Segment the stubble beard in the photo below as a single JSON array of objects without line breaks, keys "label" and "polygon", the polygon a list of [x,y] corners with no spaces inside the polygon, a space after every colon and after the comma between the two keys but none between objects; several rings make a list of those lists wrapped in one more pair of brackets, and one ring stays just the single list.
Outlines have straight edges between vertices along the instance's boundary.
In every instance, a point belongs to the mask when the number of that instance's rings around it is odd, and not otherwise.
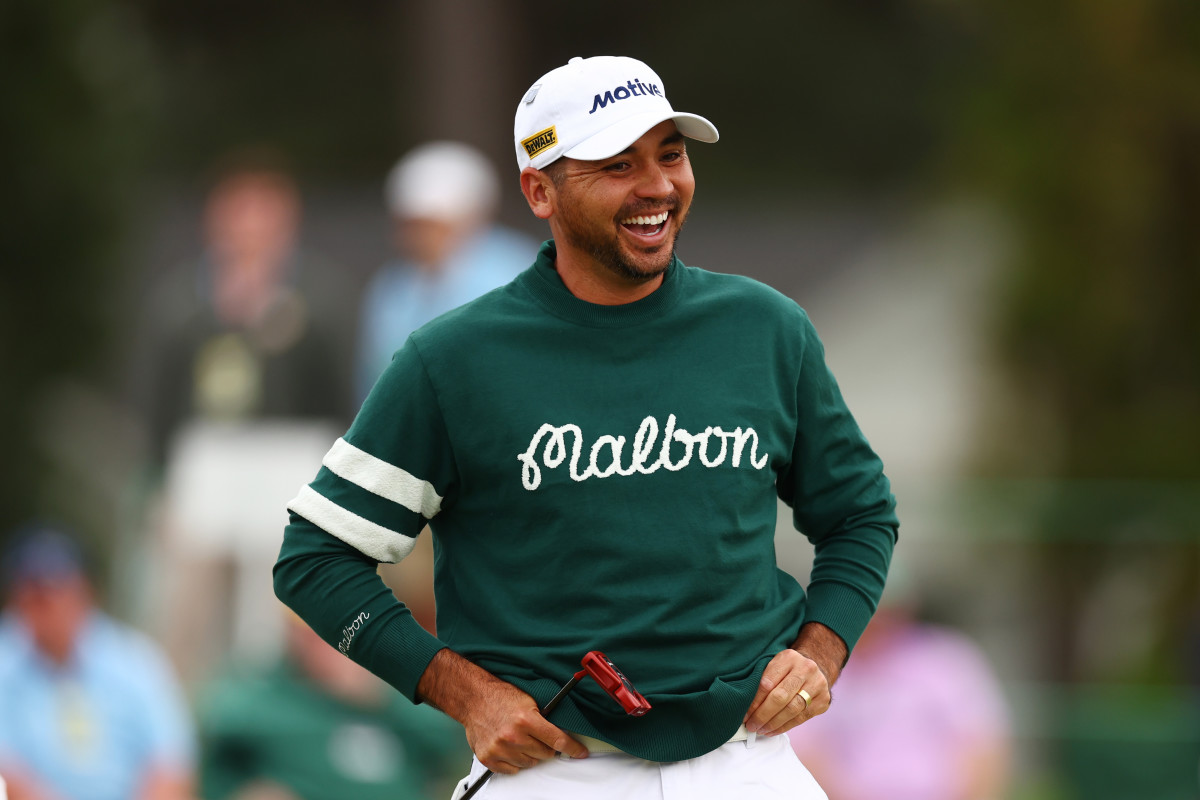
[{"label": "stubble beard", "polygon": [[[624,256],[616,232],[607,235],[599,231],[592,231],[581,225],[568,224],[563,227],[562,234],[570,245],[587,253],[598,263],[622,279],[636,283],[645,283],[653,280],[665,273],[675,259],[677,241],[686,221],[688,209],[684,208],[677,220],[677,227],[671,240],[669,253],[663,263],[646,268],[638,265]],[[670,207],[673,217],[681,212],[680,204],[676,196]],[[622,212],[622,218],[636,216],[640,212]]]}]

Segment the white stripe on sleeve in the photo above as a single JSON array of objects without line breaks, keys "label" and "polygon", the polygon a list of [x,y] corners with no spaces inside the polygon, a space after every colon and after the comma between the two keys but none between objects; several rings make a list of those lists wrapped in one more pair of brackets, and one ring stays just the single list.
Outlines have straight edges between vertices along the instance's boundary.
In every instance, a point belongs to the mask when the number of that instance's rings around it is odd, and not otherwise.
[{"label": "white stripe on sleeve", "polygon": [[379,496],[401,505],[430,520],[440,511],[442,499],[431,484],[352,445],[343,438],[339,438],[324,457],[323,464],[335,474]]},{"label": "white stripe on sleeve", "polygon": [[296,513],[370,557],[382,562],[397,563],[407,556],[415,544],[416,539],[372,522],[340,506],[306,485],[288,505],[288,509]]}]

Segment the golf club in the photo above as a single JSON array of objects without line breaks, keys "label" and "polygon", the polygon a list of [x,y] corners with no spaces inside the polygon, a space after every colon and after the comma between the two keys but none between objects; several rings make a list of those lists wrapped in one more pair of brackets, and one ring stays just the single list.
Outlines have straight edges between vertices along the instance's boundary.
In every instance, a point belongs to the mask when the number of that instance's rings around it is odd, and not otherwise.
[{"label": "golf club", "polygon": [[[587,653],[581,661],[582,670],[578,671],[539,711],[546,718],[585,676],[590,675],[630,716],[642,716],[651,708],[650,704],[632,685],[619,669],[601,651],[595,650]],[[489,769],[463,794],[460,800],[467,800],[475,795],[494,773]]]}]

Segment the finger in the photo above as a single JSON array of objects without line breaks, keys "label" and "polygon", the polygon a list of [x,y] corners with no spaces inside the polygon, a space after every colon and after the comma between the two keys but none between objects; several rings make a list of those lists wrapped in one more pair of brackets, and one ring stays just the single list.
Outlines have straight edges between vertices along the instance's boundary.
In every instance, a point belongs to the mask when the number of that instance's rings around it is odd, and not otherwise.
[{"label": "finger", "polygon": [[748,724],[771,692],[789,672],[789,667],[778,654],[768,664],[764,671],[755,695],[744,718],[743,722]]},{"label": "finger", "polygon": [[551,743],[551,746],[558,752],[566,755],[572,758],[586,758],[589,754],[587,747],[569,735],[561,732],[561,736]]},{"label": "finger", "polygon": [[532,739],[521,750],[521,754],[528,759],[532,759],[534,763],[528,766],[532,766],[539,762],[555,757],[558,753],[557,749],[537,739]]},{"label": "finger", "polygon": [[803,684],[806,678],[806,667],[811,667],[812,663],[795,651],[784,650],[774,656],[764,670],[755,698],[748,710],[744,722],[750,730],[755,730],[772,717],[787,703]]},{"label": "finger", "polygon": [[554,757],[555,751],[540,741],[527,738],[520,743],[498,740],[496,746],[484,755],[477,754],[477,758],[487,767],[495,772],[503,774],[513,774],[521,770],[533,767],[545,760]]},{"label": "finger", "polygon": [[548,748],[551,756],[560,753],[564,753],[573,758],[585,758],[588,754],[588,750],[584,745],[561,729],[549,722],[543,717],[539,716],[530,727],[530,735]]},{"label": "finger", "polygon": [[765,736],[773,736],[785,733],[798,725],[826,712],[831,705],[832,695],[828,685],[823,682],[815,687],[810,681],[802,690],[811,696],[806,704],[802,693],[798,693],[796,700],[790,703],[774,717],[766,722],[758,732]]},{"label": "finger", "polygon": [[808,714],[804,707],[802,699],[797,697],[772,718],[762,725],[758,733],[764,736],[772,736],[785,732],[808,718]]},{"label": "finger", "polygon": [[539,763],[538,759],[526,755],[518,750],[496,750],[485,754],[476,754],[477,759],[485,766],[494,772],[502,774],[514,774],[520,771],[534,766]]},{"label": "finger", "polygon": [[497,758],[518,769],[527,769],[556,756],[561,752],[575,758],[585,758],[588,754],[586,747],[563,731],[539,716],[535,724],[531,724],[507,738],[501,738],[498,742]]},{"label": "finger", "polygon": [[790,673],[768,692],[763,700],[750,716],[746,723],[747,729],[753,732],[762,732],[771,720],[782,714],[786,714],[789,708],[794,711],[798,708],[803,711],[804,701],[798,697],[798,693],[804,684],[804,677]]},{"label": "finger", "polygon": [[494,773],[508,775],[516,774],[521,768],[504,761],[479,759],[482,764]]},{"label": "finger", "polygon": [[765,736],[774,736],[785,732],[814,716],[817,712],[815,705],[815,699],[806,704],[804,698],[797,694],[772,717],[762,724],[758,733]]}]

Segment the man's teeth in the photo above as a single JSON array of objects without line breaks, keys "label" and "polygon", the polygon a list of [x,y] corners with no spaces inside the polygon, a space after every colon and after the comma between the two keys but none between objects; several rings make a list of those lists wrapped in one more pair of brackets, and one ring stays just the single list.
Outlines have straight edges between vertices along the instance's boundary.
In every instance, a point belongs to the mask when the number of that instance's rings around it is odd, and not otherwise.
[{"label": "man's teeth", "polygon": [[664,223],[668,217],[669,213],[665,211],[656,215],[650,216],[638,216],[622,220],[622,224],[657,225]]}]

